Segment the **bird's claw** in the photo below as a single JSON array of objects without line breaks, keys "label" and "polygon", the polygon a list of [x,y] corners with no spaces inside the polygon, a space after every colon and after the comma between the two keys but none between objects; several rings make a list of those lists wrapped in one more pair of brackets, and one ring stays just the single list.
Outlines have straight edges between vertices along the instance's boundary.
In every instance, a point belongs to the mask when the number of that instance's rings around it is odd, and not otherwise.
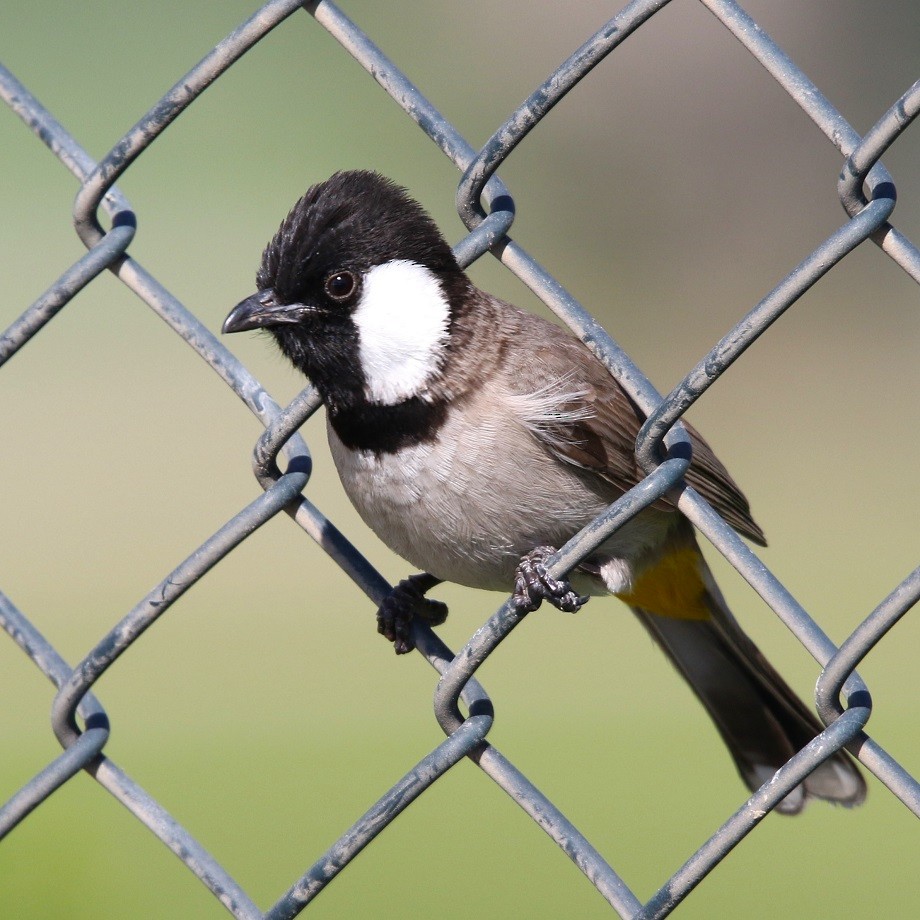
[{"label": "bird's claw", "polygon": [[448,613],[447,604],[424,597],[425,593],[441,581],[426,573],[414,575],[400,581],[383,601],[377,612],[378,632],[393,644],[397,654],[406,654],[415,648],[411,626],[413,619],[418,618],[431,625],[439,625],[446,620]]},{"label": "bird's claw", "polygon": [[553,547],[541,546],[536,548],[522,558],[516,571],[514,591],[512,595],[512,602],[518,611],[529,612],[537,609],[544,599],[560,610],[567,612],[576,612],[588,601],[588,597],[579,595],[573,589],[568,579],[557,579],[552,577],[547,570],[547,561],[556,551]]}]

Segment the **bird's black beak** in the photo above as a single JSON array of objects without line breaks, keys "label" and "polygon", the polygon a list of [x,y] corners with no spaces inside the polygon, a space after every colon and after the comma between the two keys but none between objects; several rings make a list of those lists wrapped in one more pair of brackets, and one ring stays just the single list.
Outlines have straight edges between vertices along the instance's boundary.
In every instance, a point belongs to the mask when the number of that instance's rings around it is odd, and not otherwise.
[{"label": "bird's black beak", "polygon": [[270,289],[264,289],[250,296],[235,306],[223,323],[222,330],[225,334],[286,324],[295,324],[314,311],[310,306],[302,304],[280,304],[276,302],[274,292]]}]

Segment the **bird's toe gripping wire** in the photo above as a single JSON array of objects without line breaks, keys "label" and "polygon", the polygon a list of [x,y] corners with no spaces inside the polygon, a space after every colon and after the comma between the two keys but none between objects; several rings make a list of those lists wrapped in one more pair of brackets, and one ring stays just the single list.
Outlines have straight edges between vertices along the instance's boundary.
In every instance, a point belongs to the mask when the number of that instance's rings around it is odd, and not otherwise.
[{"label": "bird's toe gripping wire", "polygon": [[447,605],[442,602],[426,598],[425,593],[441,581],[428,573],[421,573],[409,577],[399,582],[381,604],[377,612],[378,632],[393,644],[397,654],[405,654],[415,649],[415,643],[412,637],[412,623],[417,617],[430,625],[439,625],[446,620],[448,613]]},{"label": "bird's toe gripping wire", "polygon": [[526,612],[536,610],[544,599],[560,610],[567,612],[576,612],[588,601],[588,597],[579,595],[573,589],[567,578],[559,579],[554,578],[548,573],[547,564],[550,557],[556,553],[555,548],[548,546],[539,546],[524,556],[517,567],[512,602],[518,610]]}]

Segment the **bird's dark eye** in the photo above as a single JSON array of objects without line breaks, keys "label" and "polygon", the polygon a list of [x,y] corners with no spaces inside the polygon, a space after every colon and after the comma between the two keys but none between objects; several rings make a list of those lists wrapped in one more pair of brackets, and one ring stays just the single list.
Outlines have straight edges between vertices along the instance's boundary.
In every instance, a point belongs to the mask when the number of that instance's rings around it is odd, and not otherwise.
[{"label": "bird's dark eye", "polygon": [[351,271],[339,271],[331,274],[325,279],[324,288],[327,295],[332,299],[336,301],[344,301],[350,298],[354,293],[357,287],[357,278]]}]

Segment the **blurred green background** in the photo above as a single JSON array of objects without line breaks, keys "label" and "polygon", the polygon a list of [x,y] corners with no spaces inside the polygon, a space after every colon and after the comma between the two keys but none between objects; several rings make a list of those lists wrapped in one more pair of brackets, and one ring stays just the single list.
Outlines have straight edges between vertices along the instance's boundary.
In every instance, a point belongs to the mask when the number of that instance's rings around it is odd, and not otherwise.
[{"label": "blurred green background", "polygon": [[[841,156],[702,5],[675,0],[571,93],[500,170],[518,204],[513,235],[594,312],[662,390],[669,390],[721,334],[845,219],[834,190]],[[360,593],[284,515],[262,528],[176,605],[96,686],[114,727],[106,752],[199,839],[265,909],[381,794],[442,738],[430,710],[436,675],[416,656],[398,660],[374,632],[373,610]],[[106,274],[80,295],[0,373],[2,433],[0,586],[71,663],[80,659],[151,586],[258,493],[249,460],[260,426],[215,374],[114,278]],[[762,558],[836,641],[841,641],[917,562],[918,287],[869,243],[827,276],[704,397],[692,414],[745,489],[772,544]],[[131,253],[212,329],[251,288],[261,249],[291,204],[310,185],[340,168],[374,167],[412,189],[454,241],[464,232],[452,206],[458,172],[308,14],[297,13],[219,80],[142,156],[119,184],[140,218]],[[491,739],[576,823],[640,897],[648,897],[747,796],[713,728],[647,637],[616,600],[596,600],[577,618],[546,611],[530,618],[480,672],[498,712]],[[416,803],[313,904],[311,917],[610,917],[610,908],[554,845],[477,769],[464,761]],[[257,7],[254,2],[3,3],[0,58],[98,158],[194,63]],[[817,804],[795,820],[771,816],[675,913],[689,918],[910,916],[920,908],[916,820],[872,778],[868,804],[852,814]],[[77,776],[10,835],[0,854],[0,915],[12,917],[219,918],[226,912],[174,857],[90,778]],[[342,5],[474,145],[483,142],[540,80],[618,8],[593,4],[351,2]],[[918,4],[753,2],[746,7],[862,133],[917,77]],[[75,180],[6,109],[1,110],[0,326],[6,326],[84,251],[69,223]],[[11,641],[1,642],[0,798],[7,798],[58,753],[47,721],[53,689]],[[920,773],[915,662],[919,625],[908,617],[861,666],[877,706],[869,729],[910,771]],[[804,696],[817,678],[816,664],[737,576],[713,558],[728,598],[745,626]],[[320,418],[304,429],[317,463],[309,494],[391,581],[408,573],[351,512],[329,463]],[[901,193],[895,223],[920,240],[917,130],[885,156]],[[282,403],[303,383],[256,334],[227,343]],[[501,598],[448,586],[438,590],[453,611],[441,634],[457,649]],[[471,272],[480,285],[536,311],[543,308],[494,260],[482,259]]]}]

